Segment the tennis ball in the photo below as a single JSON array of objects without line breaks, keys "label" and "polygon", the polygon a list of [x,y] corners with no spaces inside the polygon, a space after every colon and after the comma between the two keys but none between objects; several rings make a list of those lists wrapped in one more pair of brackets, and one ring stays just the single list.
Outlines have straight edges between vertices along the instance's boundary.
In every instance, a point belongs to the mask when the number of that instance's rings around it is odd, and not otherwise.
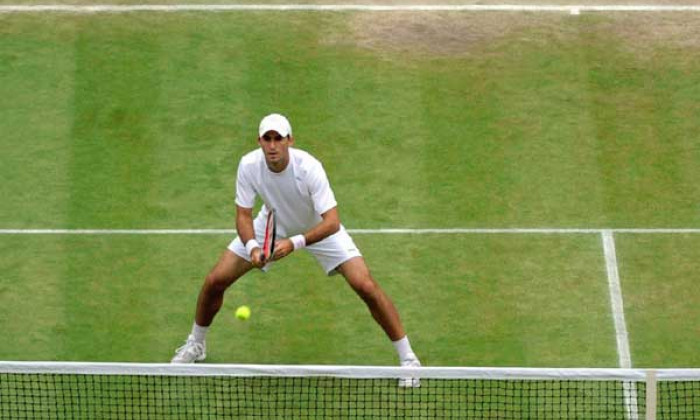
[{"label": "tennis ball", "polygon": [[251,312],[250,308],[247,306],[243,305],[243,306],[238,307],[235,312],[235,316],[240,320],[244,321],[250,318]]}]

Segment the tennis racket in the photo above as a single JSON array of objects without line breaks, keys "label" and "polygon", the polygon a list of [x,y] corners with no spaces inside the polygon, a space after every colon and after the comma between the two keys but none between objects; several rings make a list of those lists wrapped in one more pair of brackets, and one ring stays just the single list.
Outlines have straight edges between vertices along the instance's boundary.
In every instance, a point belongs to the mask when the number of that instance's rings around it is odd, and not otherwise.
[{"label": "tennis racket", "polygon": [[268,213],[262,250],[262,257],[263,262],[269,261],[272,257],[274,253],[276,237],[276,220],[275,213],[274,209],[270,209]]}]

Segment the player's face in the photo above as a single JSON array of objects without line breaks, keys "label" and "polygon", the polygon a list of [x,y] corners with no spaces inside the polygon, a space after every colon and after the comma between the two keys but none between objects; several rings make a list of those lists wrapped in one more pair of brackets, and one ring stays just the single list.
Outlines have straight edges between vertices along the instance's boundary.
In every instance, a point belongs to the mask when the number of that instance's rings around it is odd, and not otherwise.
[{"label": "player's face", "polygon": [[275,131],[268,131],[263,136],[258,139],[259,143],[263,150],[267,165],[273,172],[279,172],[285,169],[289,161],[289,147],[292,146],[294,141],[292,136],[283,137]]}]

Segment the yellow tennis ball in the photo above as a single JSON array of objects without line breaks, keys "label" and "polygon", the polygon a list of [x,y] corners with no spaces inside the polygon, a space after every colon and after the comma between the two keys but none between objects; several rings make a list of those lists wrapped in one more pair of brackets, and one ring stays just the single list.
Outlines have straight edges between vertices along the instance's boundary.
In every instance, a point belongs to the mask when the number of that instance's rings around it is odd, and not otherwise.
[{"label": "yellow tennis ball", "polygon": [[251,312],[250,308],[247,306],[243,305],[243,306],[238,307],[235,312],[235,316],[240,320],[244,321],[250,318]]}]

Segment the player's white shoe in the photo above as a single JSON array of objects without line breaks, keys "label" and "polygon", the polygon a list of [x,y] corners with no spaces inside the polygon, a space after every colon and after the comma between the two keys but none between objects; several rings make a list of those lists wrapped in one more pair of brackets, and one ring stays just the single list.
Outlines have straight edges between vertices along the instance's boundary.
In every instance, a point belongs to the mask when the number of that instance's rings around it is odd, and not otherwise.
[{"label": "player's white shoe", "polygon": [[201,343],[195,341],[193,336],[189,335],[186,343],[175,351],[176,355],[172,358],[171,363],[192,363],[202,361],[206,358],[206,347],[205,342]]},{"label": "player's white shoe", "polygon": [[[398,381],[398,386],[402,388],[420,388],[420,379],[415,377],[408,377],[406,378],[400,378]],[[401,367],[407,367],[412,368],[417,367],[421,367],[419,360],[415,357],[401,361]]]}]

